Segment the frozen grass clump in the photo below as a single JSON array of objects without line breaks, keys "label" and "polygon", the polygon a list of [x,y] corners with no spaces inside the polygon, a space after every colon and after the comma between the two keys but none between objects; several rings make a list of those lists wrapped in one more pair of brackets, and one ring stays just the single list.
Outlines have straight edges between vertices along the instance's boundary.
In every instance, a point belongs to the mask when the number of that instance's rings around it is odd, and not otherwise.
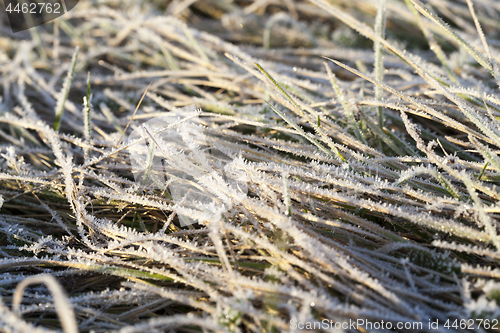
[{"label": "frozen grass clump", "polygon": [[[493,1],[356,0],[349,3],[334,0],[286,1],[126,1],[82,2],[63,18],[29,31],[11,34],[5,18],[0,26],[0,231],[0,332],[34,332],[39,330],[147,332],[151,331],[258,332],[289,331],[291,322],[347,321],[360,318],[375,322],[423,323],[421,331],[435,332],[427,324],[438,320],[443,331],[466,331],[443,324],[462,319],[500,319],[500,204],[500,182],[499,5]],[[171,129],[195,117],[204,139],[179,131],[188,149],[171,147],[148,122],[194,105],[202,111],[178,115]],[[189,190],[176,195],[169,188],[176,181],[187,184]],[[134,166],[129,157],[135,148],[141,154]],[[354,32],[360,33],[352,43],[343,40]],[[126,140],[134,132],[143,133],[133,141]],[[168,159],[168,168],[154,162]]]}]

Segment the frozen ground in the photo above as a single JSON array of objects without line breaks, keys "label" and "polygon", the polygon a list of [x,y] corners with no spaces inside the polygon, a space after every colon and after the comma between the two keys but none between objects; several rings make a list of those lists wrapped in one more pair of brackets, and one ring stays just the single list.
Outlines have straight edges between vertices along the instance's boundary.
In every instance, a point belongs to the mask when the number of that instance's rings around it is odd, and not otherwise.
[{"label": "frozen ground", "polygon": [[492,331],[499,328],[500,272],[500,187],[500,71],[500,2],[489,0],[387,0],[245,1],[241,0],[175,1],[85,1],[60,19],[20,33],[12,33],[4,16],[0,26],[0,332],[35,332],[61,329],[65,332],[270,332],[297,331],[315,324],[348,332],[421,332]]}]

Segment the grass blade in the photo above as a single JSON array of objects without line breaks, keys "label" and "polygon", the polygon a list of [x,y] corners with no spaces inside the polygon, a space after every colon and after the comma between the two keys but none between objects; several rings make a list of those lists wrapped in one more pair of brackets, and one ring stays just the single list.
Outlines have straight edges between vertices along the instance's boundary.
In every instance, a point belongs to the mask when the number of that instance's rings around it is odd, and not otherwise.
[{"label": "grass blade", "polygon": [[60,127],[62,118],[64,111],[64,105],[68,97],[72,81],[78,56],[79,49],[80,48],[76,47],[71,62],[70,68],[68,72],[67,76],[64,82],[63,87],[59,95],[56,106],[56,117],[54,125],[54,130],[58,131]]}]

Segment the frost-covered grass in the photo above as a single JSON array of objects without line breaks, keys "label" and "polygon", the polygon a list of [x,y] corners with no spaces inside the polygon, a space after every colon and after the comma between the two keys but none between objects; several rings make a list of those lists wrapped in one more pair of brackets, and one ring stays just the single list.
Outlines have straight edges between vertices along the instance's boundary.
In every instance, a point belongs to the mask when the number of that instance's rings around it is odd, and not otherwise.
[{"label": "frost-covered grass", "polygon": [[[84,1],[60,20],[12,35],[3,17],[0,35],[0,257],[0,332],[42,332],[42,328],[70,332],[111,331],[134,332],[172,331],[189,332],[278,332],[290,330],[290,321],[311,322],[326,319],[341,322],[363,318],[375,322],[421,322],[429,333],[428,322],[439,320],[441,332],[466,331],[459,326],[444,328],[447,319],[500,319],[500,154],[500,72],[500,2],[493,0],[420,0],[204,1]],[[154,117],[195,104],[202,111],[186,113],[183,121],[198,118],[208,141],[190,140],[187,151],[176,150],[158,138],[158,133],[146,129],[145,174],[136,182],[128,155],[133,146],[126,137]],[[166,188],[148,186],[145,178],[163,179],[163,170],[153,163],[155,156],[169,161],[169,171],[186,173],[195,192],[211,198],[211,204],[175,199]],[[231,184],[226,176],[231,175],[246,189]],[[216,148],[229,158],[208,153]],[[184,227],[183,218],[198,222]]]}]

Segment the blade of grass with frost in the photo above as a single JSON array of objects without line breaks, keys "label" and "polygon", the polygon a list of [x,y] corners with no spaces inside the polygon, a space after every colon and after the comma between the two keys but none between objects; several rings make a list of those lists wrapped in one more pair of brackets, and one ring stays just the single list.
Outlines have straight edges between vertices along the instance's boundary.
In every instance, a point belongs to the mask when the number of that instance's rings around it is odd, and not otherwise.
[{"label": "blade of grass with frost", "polygon": [[65,333],[78,333],[78,327],[72,305],[69,301],[64,291],[56,279],[52,275],[46,274],[41,274],[43,275],[32,276],[25,279],[20,283],[17,286],[14,292],[12,302],[13,311],[21,318],[20,305],[23,297],[24,291],[28,285],[35,284],[45,284],[53,296],[54,305],[62,326]]},{"label": "blade of grass with frost", "polygon": [[400,50],[396,45],[391,44],[388,40],[380,38],[374,31],[373,29],[364,23],[358,20],[353,16],[344,11],[339,10],[326,0],[309,0],[321,8],[322,8],[330,14],[361,34],[372,41],[378,41],[397,56],[406,62],[415,69],[419,73],[424,72],[439,81],[439,76],[435,73],[425,60],[419,58],[415,61],[410,58],[405,51]]},{"label": "blade of grass with frost", "polygon": [[420,174],[428,174],[432,176],[447,190],[449,194],[458,199],[463,198],[460,196],[458,191],[453,184],[437,170],[431,167],[424,167],[418,166],[402,172],[400,178],[396,182],[396,186]]},{"label": "blade of grass with frost", "polygon": [[[84,118],[84,135],[85,141],[89,146],[90,144],[90,137],[91,135],[90,128],[91,98],[90,72],[88,73],[87,84],[87,94],[85,98],[84,96],[83,120]],[[91,158],[91,151],[88,147],[85,151],[85,160]]]},{"label": "blade of grass with frost", "polygon": [[170,51],[161,44],[160,43],[160,48],[163,55],[166,63],[169,69],[173,70],[177,70],[176,71],[180,69],[179,65],[176,62]]},{"label": "blade of grass with frost", "polygon": [[292,215],[291,200],[290,195],[290,191],[288,179],[289,175],[286,173],[284,173],[282,177],[283,179],[283,191],[284,189],[283,195],[285,200],[286,214],[287,216],[291,216]]},{"label": "blade of grass with frost", "polygon": [[[327,71],[328,76],[331,84],[337,96],[337,97],[345,111],[353,127],[356,136],[362,143],[366,144],[365,138],[358,125],[354,117],[352,109],[349,106],[345,98],[344,93],[340,87],[335,76],[331,71],[331,70],[325,61],[324,65]],[[318,128],[319,126],[319,115],[318,117]]]},{"label": "blade of grass with frost", "polygon": [[480,181],[485,172],[487,167],[489,163],[490,162],[486,162],[480,173],[477,177],[478,180]]},{"label": "blade of grass with frost", "polygon": [[498,141],[500,141],[500,135],[496,134],[493,130],[486,126],[475,114],[470,112],[472,110],[467,106],[457,100],[456,96],[448,91],[434,79],[426,73],[418,70],[422,77],[426,78],[431,85],[444,92],[444,95],[457,104],[457,105],[463,112],[485,135],[478,133],[461,123],[452,118],[449,117],[425,104],[422,103],[415,99],[400,92],[361,73],[347,65],[332,59],[326,58],[341,67],[371,82],[382,86],[386,90],[418,107],[421,110],[441,120],[449,126],[487,141],[491,142],[495,142],[495,138],[498,137]]},{"label": "blade of grass with frost", "polygon": [[[375,34],[380,37],[380,39],[385,39],[386,12],[386,0],[378,0],[379,4],[376,17],[375,28]],[[384,73],[383,52],[383,45],[381,44],[379,38],[374,42],[375,60],[375,77],[379,82],[383,82]],[[383,107],[379,105],[378,110],[378,117],[379,127],[382,129],[384,125]],[[380,86],[376,85],[375,88],[375,99],[382,100],[383,96],[383,90]]]},{"label": "blade of grass with frost", "polygon": [[76,47],[75,51],[72,58],[70,68],[57,101],[56,108],[56,119],[54,125],[54,130],[58,131],[60,127],[61,120],[64,110],[64,105],[67,99],[69,92],[74,73],[78,55],[79,47]]},{"label": "blade of grass with frost", "polygon": [[[325,147],[320,143],[318,142],[307,133],[290,119],[280,111],[268,102],[266,100],[266,102],[271,108],[276,113],[291,126],[301,135],[327,155],[335,159],[339,158],[334,155]],[[343,162],[347,163],[347,162],[343,156],[339,153],[338,157],[339,156]]]},{"label": "blade of grass with frost", "polygon": [[473,246],[464,244],[450,243],[440,240],[434,240],[431,245],[438,247],[450,250],[475,254],[482,256],[489,256],[494,258],[498,260],[500,259],[500,255],[498,252],[476,246]]},{"label": "blade of grass with frost", "polygon": [[484,117],[476,112],[476,110],[472,107],[463,102],[458,96],[450,92],[444,85],[433,78],[426,73],[423,72],[419,74],[430,86],[434,88],[451,101],[455,103],[464,116],[466,116],[482,133],[488,137],[487,141],[495,143],[496,142],[500,142],[500,133],[498,129],[494,127],[490,127],[487,121],[485,121]]},{"label": "blade of grass with frost", "polygon": [[[488,163],[492,164],[500,173],[500,158],[486,146],[481,143],[475,138],[473,136],[469,136],[469,138],[470,142],[474,144],[478,150]],[[481,172],[481,177],[482,175],[485,172]],[[484,167],[483,170],[485,169]]]},{"label": "blade of grass with frost", "polygon": [[471,13],[471,15],[473,19],[477,30],[484,49],[486,53],[491,64],[493,59],[492,58],[490,50],[486,39],[480,23],[477,17],[476,13],[474,9],[472,0],[467,0],[467,4]]},{"label": "blade of grass with frost", "polygon": [[447,74],[454,84],[458,84],[459,83],[453,71],[449,66],[447,58],[439,44],[436,41],[433,35],[422,21],[421,17],[415,7],[410,0],[404,0],[407,6],[413,13],[419,27],[423,33],[429,44],[430,48],[436,55],[438,59],[446,70]]},{"label": "blade of grass with frost", "polygon": [[[433,132],[425,128],[421,128],[421,133],[426,137],[432,139],[439,140],[444,147],[452,152],[467,158],[469,160],[478,162],[482,160],[478,157],[469,153],[464,152],[462,149],[449,141],[444,137],[437,135]],[[391,103],[386,103],[387,107],[396,110],[411,113],[411,109],[407,108]],[[390,114],[387,114],[388,118],[390,118],[395,124],[404,126],[404,122],[400,118]],[[417,156],[418,152],[414,151],[412,147],[406,147],[412,151],[411,156]]]},{"label": "blade of grass with frost", "polygon": [[401,148],[396,145],[389,136],[385,134],[383,130],[375,124],[374,120],[370,117],[360,108],[360,113],[361,115],[365,121],[365,123],[372,132],[385,143],[397,154],[401,156],[405,155],[404,149]]},{"label": "blade of grass with frost", "polygon": [[182,278],[177,277],[167,272],[158,272],[141,270],[137,269],[120,267],[112,266],[104,264],[104,265],[91,264],[79,263],[67,262],[49,261],[49,264],[58,264],[62,266],[70,267],[79,269],[83,271],[88,271],[112,275],[120,277],[128,278],[145,279],[149,279],[165,281],[180,281]]},{"label": "blade of grass with frost", "polygon": [[492,72],[494,77],[497,82],[497,83],[500,87],[500,74],[498,69],[498,65],[492,57],[487,41],[480,23],[477,17],[476,13],[474,9],[472,0],[467,0],[467,3],[476,27],[479,36],[484,49],[488,57],[488,59],[492,67]]},{"label": "blade of grass with frost", "polygon": [[[317,103],[317,101],[312,98],[306,93],[300,90],[300,87],[298,87],[293,84],[283,84],[282,82],[282,87],[296,96],[300,98],[304,101],[313,105]],[[328,111],[324,106],[320,105],[317,107],[323,111],[323,112],[328,113]],[[302,105],[302,110],[304,110],[304,108]],[[333,119],[333,115],[331,115],[332,117]]]},{"label": "blade of grass with frost", "polygon": [[[159,50],[158,55],[162,55],[165,62],[167,68],[176,71],[180,69],[180,68],[175,58],[165,45],[165,38],[160,37],[157,33],[156,29],[152,28],[147,28],[148,25],[135,25],[134,29],[137,33],[140,41],[147,41],[152,44],[156,46]],[[153,63],[158,63],[158,59],[156,56],[152,56],[146,61]],[[127,38],[127,33],[122,37]]]},{"label": "blade of grass with frost", "polygon": [[473,184],[465,171],[463,171],[460,173],[462,177],[460,178],[464,183],[469,193],[470,197],[473,201],[479,216],[479,220],[484,224],[485,229],[490,236],[491,240],[490,240],[493,245],[497,248],[497,251],[500,251],[500,242],[497,237],[496,227],[493,227],[492,222],[489,215],[484,211],[483,204],[481,200],[477,194]]},{"label": "blade of grass with frost", "polygon": [[455,42],[465,49],[480,65],[488,70],[494,76],[493,68],[489,62],[484,59],[483,55],[481,54],[474,48],[453,31],[440,17],[428,8],[421,2],[418,0],[410,0],[418,11],[425,16],[435,23],[445,31],[448,35],[450,40]]},{"label": "blade of grass with frost", "polygon": [[[318,127],[316,123],[307,117],[303,111],[303,110],[288,94],[270,74],[262,68],[259,64],[255,63],[255,64],[259,69],[288,100],[315,129],[326,141],[328,143],[329,147],[338,157],[342,162],[347,163],[345,159],[340,153],[336,147],[331,144],[327,137],[319,127]],[[277,111],[270,103],[266,103],[282,117],[284,117],[283,113]],[[301,129],[300,130],[306,137],[310,137]],[[290,125],[294,122],[288,122],[290,121],[284,118]],[[326,149],[321,144],[322,150]],[[333,156],[329,152],[328,155]],[[296,124],[296,129],[299,128]]]},{"label": "blade of grass with frost", "polygon": [[[374,125],[374,123],[369,116],[365,114],[362,110],[360,110],[361,114],[365,120],[365,123],[374,133],[376,135],[381,139],[394,151],[398,154],[402,156],[406,153],[403,151],[407,149],[402,146],[404,148],[401,148],[396,144],[394,142],[389,136],[385,134],[383,130]],[[335,61],[327,57],[322,57],[324,58],[331,61],[335,63],[338,63]],[[327,72],[329,69],[327,65],[327,67]],[[408,152],[412,153],[411,151]],[[334,85],[334,83],[331,84]]]},{"label": "blade of grass with frost", "polygon": [[394,134],[386,128],[385,128],[381,131],[391,139],[394,144],[402,149],[410,156],[417,156],[417,151],[413,150],[412,146],[405,142],[404,142]]},{"label": "blade of grass with frost", "polygon": [[206,54],[202,47],[197,41],[187,26],[182,22],[182,27],[187,38],[192,47],[194,48],[204,62],[208,63],[211,61],[210,60]]},{"label": "blade of grass with frost", "polygon": [[[482,123],[471,109],[459,101],[458,101],[456,97],[448,92],[445,88],[446,84],[435,75],[431,74],[432,70],[427,66],[425,62],[421,59],[416,62],[406,55],[406,52],[401,50],[397,47],[386,40],[375,34],[373,30],[365,24],[359,21],[352,16],[344,12],[339,11],[325,0],[311,0],[312,2],[328,11],[328,12],[354,29],[366,37],[374,41],[378,41],[414,68],[417,73],[427,82],[433,87],[437,88],[440,92],[445,92],[444,95],[457,104],[462,112],[479,128],[488,133],[494,133],[482,124]],[[365,76],[357,74],[362,77],[366,77]],[[382,86],[385,84],[379,82]],[[433,114],[439,114],[437,111]],[[458,122],[451,120],[456,124]],[[354,73],[351,69],[350,71]]]},{"label": "blade of grass with frost", "polygon": [[[432,149],[428,149],[424,142],[419,135],[419,128],[415,124],[411,123],[408,117],[404,111],[401,111],[401,118],[404,123],[408,133],[415,141],[419,149],[427,155],[430,160],[444,170],[449,174],[457,179],[462,179],[461,175],[459,171],[451,167],[446,163],[442,163],[442,159],[433,152]],[[469,180],[473,187],[478,190],[500,201],[500,194],[495,190],[479,182]]]},{"label": "blade of grass with frost", "polygon": [[150,170],[154,157],[155,145],[153,141],[150,142],[150,147],[149,151],[148,158],[146,166],[146,171],[143,177],[143,181],[142,183],[144,186],[146,182],[149,175]]},{"label": "blade of grass with frost", "polygon": [[134,111],[121,135],[119,139],[115,145],[115,148],[118,147],[118,146],[122,139],[124,135],[131,123],[143,100],[146,95],[148,90],[152,83],[152,80],[146,88]]}]

